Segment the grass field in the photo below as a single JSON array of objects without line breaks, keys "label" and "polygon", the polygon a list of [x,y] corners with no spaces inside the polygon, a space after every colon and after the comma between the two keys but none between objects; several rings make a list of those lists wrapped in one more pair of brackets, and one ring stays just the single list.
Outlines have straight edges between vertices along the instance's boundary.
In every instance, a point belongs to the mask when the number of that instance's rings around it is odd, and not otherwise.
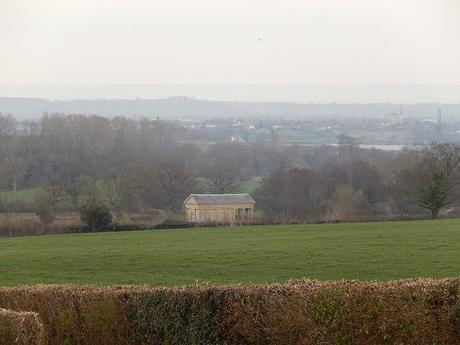
[{"label": "grass field", "polygon": [[29,203],[34,202],[38,196],[40,192],[41,188],[28,188],[30,189],[26,189],[18,190],[16,193],[3,191],[0,192],[0,198],[3,199],[7,200],[16,199],[22,202]]},{"label": "grass field", "polygon": [[414,277],[437,277],[460,276],[460,220],[344,224],[240,227],[236,228],[204,228],[113,233],[80,234],[8,238],[0,238],[0,285],[8,286],[22,284],[48,283],[109,284],[144,283],[154,286],[171,286],[198,282],[229,283],[272,282],[304,277],[320,279],[394,279]]},{"label": "grass field", "polygon": [[[263,180],[264,179],[260,176],[256,176],[250,179],[251,180],[242,181],[238,192],[245,193],[252,193],[258,187],[259,187]],[[209,189],[209,183],[211,181],[207,178],[201,177],[199,177],[195,179],[195,181],[202,191],[206,193],[210,192]]]}]

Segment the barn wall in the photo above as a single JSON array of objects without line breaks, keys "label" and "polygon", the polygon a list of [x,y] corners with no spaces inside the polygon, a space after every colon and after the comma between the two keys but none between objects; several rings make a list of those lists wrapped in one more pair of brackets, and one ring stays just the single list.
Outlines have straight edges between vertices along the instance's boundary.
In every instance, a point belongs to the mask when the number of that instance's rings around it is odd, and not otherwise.
[{"label": "barn wall", "polygon": [[[222,205],[213,205],[209,204],[205,205],[189,204],[186,207],[186,218],[188,222],[201,223],[219,223],[228,224],[235,223],[241,221],[248,222],[252,222],[253,216],[254,204]],[[246,218],[237,219],[236,217],[237,209],[243,209],[243,214],[245,209],[250,209],[249,213]]]}]

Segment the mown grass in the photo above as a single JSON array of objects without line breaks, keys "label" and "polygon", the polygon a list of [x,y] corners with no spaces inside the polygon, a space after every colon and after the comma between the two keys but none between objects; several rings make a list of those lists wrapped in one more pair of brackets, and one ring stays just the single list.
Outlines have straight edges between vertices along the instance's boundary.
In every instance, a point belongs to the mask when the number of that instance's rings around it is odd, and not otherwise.
[{"label": "mown grass", "polygon": [[27,203],[31,203],[35,201],[37,198],[41,190],[42,189],[38,187],[36,188],[31,188],[19,190],[15,193],[14,193],[10,191],[0,191],[0,199],[9,200],[17,200],[21,202]]},{"label": "mown grass", "polygon": [[258,187],[259,187],[263,180],[263,178],[258,176],[257,176],[247,181],[244,181],[241,186],[241,190],[245,193],[252,193]]},{"label": "mown grass", "polygon": [[344,279],[383,280],[416,277],[440,277],[460,276],[460,220],[425,221],[319,225],[261,226],[228,228],[206,228],[142,231],[118,233],[79,234],[8,238],[0,238],[0,285],[9,286],[21,284],[54,283],[97,284],[148,284],[152,286],[171,286],[199,282],[230,283],[273,282],[304,277],[319,279]]}]

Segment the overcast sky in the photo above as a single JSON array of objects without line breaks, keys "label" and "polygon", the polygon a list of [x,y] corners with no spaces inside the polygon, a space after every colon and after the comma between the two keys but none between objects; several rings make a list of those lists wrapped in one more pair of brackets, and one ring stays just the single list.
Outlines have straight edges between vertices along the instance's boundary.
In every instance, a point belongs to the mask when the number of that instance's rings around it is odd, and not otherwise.
[{"label": "overcast sky", "polygon": [[0,85],[31,85],[36,86],[77,85],[150,85],[154,84],[245,85],[279,86],[284,85],[326,85],[340,88],[345,85],[365,86],[370,85],[432,85],[445,87],[460,86],[460,0],[160,0],[0,0]]}]

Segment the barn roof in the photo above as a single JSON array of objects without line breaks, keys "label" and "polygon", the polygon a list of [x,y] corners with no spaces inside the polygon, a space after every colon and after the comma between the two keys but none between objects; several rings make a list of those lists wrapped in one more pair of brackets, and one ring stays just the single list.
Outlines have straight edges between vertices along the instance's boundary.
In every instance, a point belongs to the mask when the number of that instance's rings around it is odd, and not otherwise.
[{"label": "barn roof", "polygon": [[184,203],[186,203],[192,198],[198,204],[235,204],[248,203],[255,204],[254,200],[249,194],[246,193],[242,194],[192,194],[186,199]]}]

